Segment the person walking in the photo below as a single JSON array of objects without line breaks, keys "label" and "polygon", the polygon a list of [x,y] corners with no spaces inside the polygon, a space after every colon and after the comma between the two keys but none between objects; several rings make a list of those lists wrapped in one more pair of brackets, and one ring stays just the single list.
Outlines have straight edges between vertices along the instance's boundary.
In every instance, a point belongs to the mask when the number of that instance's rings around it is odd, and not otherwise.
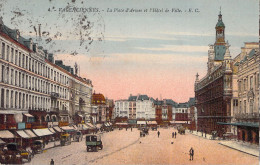
[{"label": "person walking", "polygon": [[177,134],[175,131],[175,139]]},{"label": "person walking", "polygon": [[189,150],[190,154],[190,161],[193,160],[194,152],[193,148],[191,146],[190,152]]},{"label": "person walking", "polygon": [[54,165],[54,161],[55,160],[51,159],[50,165]]},{"label": "person walking", "polygon": [[172,132],[172,138],[174,138],[174,132]]},{"label": "person walking", "polygon": [[158,135],[158,139],[160,135],[160,134],[159,130],[157,133]]},{"label": "person walking", "polygon": [[131,133],[132,131],[132,126],[131,128]]}]

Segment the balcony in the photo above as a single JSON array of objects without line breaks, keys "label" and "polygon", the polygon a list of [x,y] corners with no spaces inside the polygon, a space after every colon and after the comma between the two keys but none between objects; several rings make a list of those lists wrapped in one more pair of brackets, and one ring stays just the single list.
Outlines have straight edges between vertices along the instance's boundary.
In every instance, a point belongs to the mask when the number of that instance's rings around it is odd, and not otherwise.
[{"label": "balcony", "polygon": [[59,112],[59,108],[55,107],[51,107],[50,111],[55,112]]},{"label": "balcony", "polygon": [[59,94],[55,92],[51,92],[51,99],[57,99],[59,96]]}]

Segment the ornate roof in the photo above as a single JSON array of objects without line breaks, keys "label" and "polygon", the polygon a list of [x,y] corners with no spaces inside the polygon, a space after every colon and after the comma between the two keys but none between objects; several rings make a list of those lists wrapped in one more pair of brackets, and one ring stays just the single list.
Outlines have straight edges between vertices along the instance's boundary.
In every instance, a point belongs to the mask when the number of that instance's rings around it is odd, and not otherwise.
[{"label": "ornate roof", "polygon": [[222,16],[221,13],[217,16],[219,16],[218,21],[216,25],[216,29],[218,27],[224,27],[225,29],[225,26],[222,20]]},{"label": "ornate roof", "polygon": [[104,95],[99,93],[100,94],[93,93],[92,98],[92,103],[95,104],[105,104],[106,103],[106,99],[105,99]]}]

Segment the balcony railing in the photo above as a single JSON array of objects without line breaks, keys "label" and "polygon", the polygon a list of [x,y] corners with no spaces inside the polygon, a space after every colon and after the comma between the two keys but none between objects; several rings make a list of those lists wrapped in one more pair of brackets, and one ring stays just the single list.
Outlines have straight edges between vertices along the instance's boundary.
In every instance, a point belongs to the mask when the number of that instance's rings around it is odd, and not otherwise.
[{"label": "balcony railing", "polygon": [[59,94],[55,92],[51,92],[51,98],[53,99],[57,99],[59,96]]},{"label": "balcony railing", "polygon": [[51,107],[51,111],[54,112],[59,112],[59,108],[55,107]]}]

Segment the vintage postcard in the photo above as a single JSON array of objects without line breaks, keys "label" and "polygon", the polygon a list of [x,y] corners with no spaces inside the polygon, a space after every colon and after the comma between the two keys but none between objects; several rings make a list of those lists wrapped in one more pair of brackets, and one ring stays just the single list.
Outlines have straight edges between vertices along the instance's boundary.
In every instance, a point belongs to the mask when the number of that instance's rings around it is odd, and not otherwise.
[{"label": "vintage postcard", "polygon": [[259,1],[254,0],[96,0],[0,0],[0,164],[56,165],[123,164],[222,164],[226,165],[235,164],[250,165],[259,163],[259,67],[260,63],[259,46]]}]

